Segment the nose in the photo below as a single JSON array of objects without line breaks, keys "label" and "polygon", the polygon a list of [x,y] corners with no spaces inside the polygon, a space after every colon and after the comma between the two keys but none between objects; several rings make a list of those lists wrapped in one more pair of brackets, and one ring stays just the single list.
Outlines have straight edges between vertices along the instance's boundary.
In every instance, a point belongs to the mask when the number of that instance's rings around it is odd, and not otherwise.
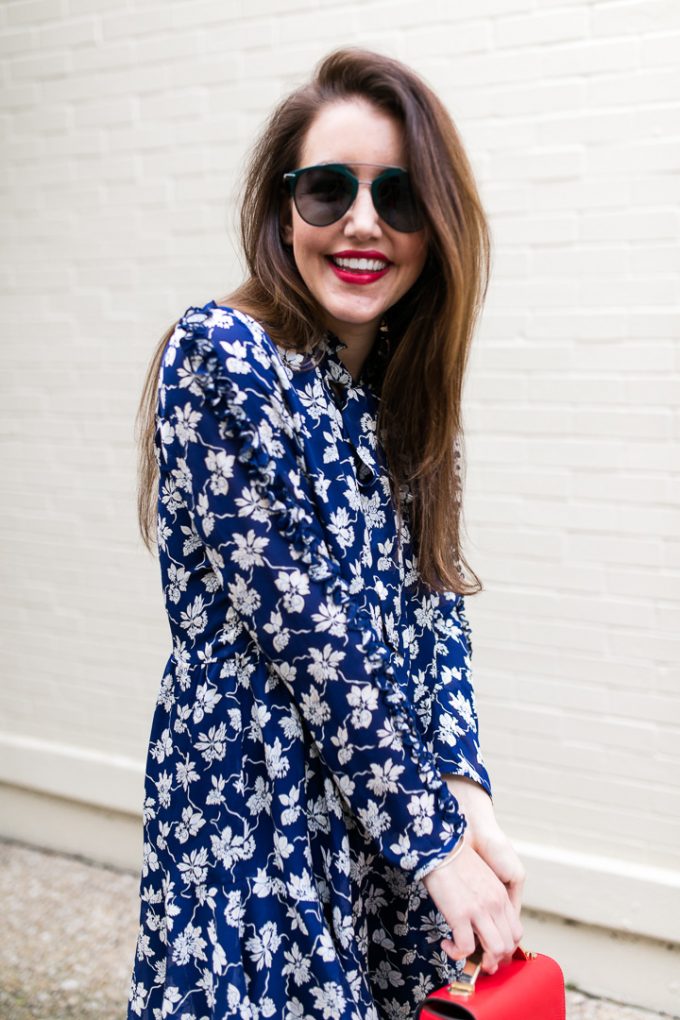
[{"label": "nose", "polygon": [[379,217],[375,209],[371,192],[371,181],[360,181],[357,194],[353,203],[346,215],[346,220],[344,232],[346,236],[364,236],[369,237],[378,236],[382,233],[379,221]]}]

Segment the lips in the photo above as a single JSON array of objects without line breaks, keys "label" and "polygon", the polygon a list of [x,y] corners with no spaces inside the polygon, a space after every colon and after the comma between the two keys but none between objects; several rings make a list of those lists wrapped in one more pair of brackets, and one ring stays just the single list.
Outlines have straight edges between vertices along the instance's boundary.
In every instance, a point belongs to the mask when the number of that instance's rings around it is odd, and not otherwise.
[{"label": "lips", "polygon": [[335,253],[326,257],[330,266],[337,276],[344,282],[358,284],[366,284],[376,281],[386,274],[392,264],[381,251],[365,251],[349,250]]}]

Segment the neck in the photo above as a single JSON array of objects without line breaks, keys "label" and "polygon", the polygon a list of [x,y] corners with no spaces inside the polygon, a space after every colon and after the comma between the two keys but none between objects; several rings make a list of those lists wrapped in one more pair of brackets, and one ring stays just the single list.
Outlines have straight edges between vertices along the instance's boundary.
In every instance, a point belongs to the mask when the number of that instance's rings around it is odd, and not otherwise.
[{"label": "neck", "polygon": [[339,356],[355,382],[359,379],[365,361],[368,356],[375,341],[378,331],[378,323],[358,324],[337,323],[327,326],[347,346],[339,352]]}]

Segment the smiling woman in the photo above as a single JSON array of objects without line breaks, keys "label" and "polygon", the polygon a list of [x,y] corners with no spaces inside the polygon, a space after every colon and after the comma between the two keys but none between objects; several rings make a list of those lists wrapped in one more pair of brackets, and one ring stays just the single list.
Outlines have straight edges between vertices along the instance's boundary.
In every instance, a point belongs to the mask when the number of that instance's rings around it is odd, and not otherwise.
[{"label": "smiling woman", "polygon": [[[382,316],[412,288],[424,268],[428,244],[424,220],[418,229],[405,231],[398,213],[403,205],[413,208],[407,172],[400,169],[406,161],[404,131],[397,120],[360,97],[330,101],[321,108],[307,130],[299,158],[305,168],[313,168],[293,179],[293,202],[284,203],[281,214],[283,239],[292,249],[296,267],[307,288],[319,305],[322,323],[349,344],[345,362],[356,379],[374,342]],[[317,164],[339,163],[345,174],[334,171],[335,180],[329,178],[329,170],[319,170]],[[368,181],[352,183],[351,168],[360,166]]]},{"label": "smiling woman", "polygon": [[488,234],[469,165],[448,113],[421,79],[398,61],[362,50],[340,50],[323,59],[313,79],[280,102],[252,153],[240,214],[248,278],[230,297],[189,307],[163,338],[150,369],[141,405],[140,524],[148,544],[156,534],[173,649],[163,678],[151,732],[147,767],[140,933],[130,994],[129,1019],[271,1017],[283,1020],[375,1020],[412,1016],[426,993],[455,975],[479,940],[488,972],[513,953],[521,937],[522,866],[494,818],[490,783],[479,745],[464,597],[482,586],[468,580],[458,535],[462,498],[460,394],[474,323],[486,286]]}]

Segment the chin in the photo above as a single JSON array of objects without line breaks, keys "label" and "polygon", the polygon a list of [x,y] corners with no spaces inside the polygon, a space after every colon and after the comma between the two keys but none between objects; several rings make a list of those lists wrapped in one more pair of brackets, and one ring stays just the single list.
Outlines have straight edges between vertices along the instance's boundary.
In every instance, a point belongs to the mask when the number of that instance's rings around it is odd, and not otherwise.
[{"label": "chin", "polygon": [[328,314],[337,320],[355,325],[368,325],[376,319],[383,315],[386,308],[382,302],[368,308],[361,308],[332,305],[327,305],[323,306]]}]

